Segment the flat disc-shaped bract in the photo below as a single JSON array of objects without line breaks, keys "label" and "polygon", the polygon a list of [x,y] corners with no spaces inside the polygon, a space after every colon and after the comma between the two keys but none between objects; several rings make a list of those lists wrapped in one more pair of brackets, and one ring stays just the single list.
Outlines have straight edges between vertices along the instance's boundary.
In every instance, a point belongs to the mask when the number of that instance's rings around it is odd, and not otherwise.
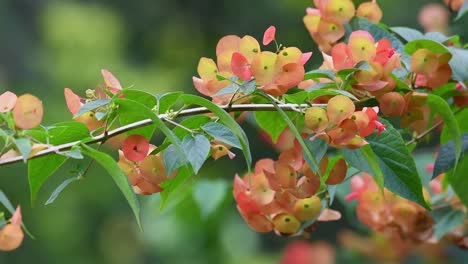
[{"label": "flat disc-shaped bract", "polygon": [[134,162],[141,161],[147,156],[149,149],[149,141],[144,136],[135,134],[135,135],[128,136],[123,142],[122,144],[122,148],[124,156],[129,160]]},{"label": "flat disc-shaped bract", "polygon": [[292,235],[296,233],[300,227],[300,223],[298,219],[294,216],[291,214],[287,214],[283,213],[274,217],[273,222],[275,231],[277,232],[281,235],[287,236]]},{"label": "flat disc-shaped bract", "polygon": [[328,136],[329,136],[332,143],[337,145],[341,145],[345,144],[349,141],[354,138],[358,131],[357,125],[356,125],[354,121],[350,119],[346,119],[337,127],[334,128],[327,132]]},{"label": "flat disc-shaped bract", "polygon": [[277,76],[275,79],[275,83],[283,87],[287,90],[296,86],[303,80],[305,72],[304,68],[301,64],[297,63],[290,63],[283,66],[282,65],[281,71]]},{"label": "flat disc-shaped bract", "polygon": [[239,44],[239,52],[251,63],[254,57],[255,56],[260,53],[260,46],[257,40],[251,36],[245,35],[241,40]]},{"label": "flat disc-shaped bract", "polygon": [[[275,171],[274,178],[269,182],[274,182],[278,187],[287,189],[291,189],[295,187],[296,185],[297,175],[295,170],[290,166],[287,163],[277,162],[275,164]],[[271,176],[270,179],[272,178]]]},{"label": "flat disc-shaped bract", "polygon": [[21,228],[21,224],[6,224],[0,231],[0,250],[5,251],[10,251],[14,250],[20,246],[24,238],[24,234]]},{"label": "flat disc-shaped bract", "polygon": [[355,110],[355,106],[351,99],[343,95],[338,95],[331,98],[328,102],[327,109],[327,113],[328,119],[330,124],[334,125],[338,125],[344,120],[351,117]]},{"label": "flat disc-shaped bract", "polygon": [[356,11],[356,16],[363,17],[364,17],[373,23],[377,23],[381,20],[383,15],[382,11],[375,0],[374,1],[361,3]]},{"label": "flat disc-shaped bract", "polygon": [[232,52],[240,50],[239,49],[240,40],[241,40],[239,36],[233,35],[229,35],[222,37],[218,42],[216,48],[216,54],[218,57],[221,53],[228,52]]},{"label": "flat disc-shaped bract", "polygon": [[302,152],[295,149],[295,148],[291,148],[282,152],[281,153],[278,159],[280,162],[288,164],[290,166],[296,171],[300,170],[302,166],[303,162]]},{"label": "flat disc-shaped bract", "polygon": [[[142,175],[145,179],[146,180],[154,184],[159,184],[166,180],[168,177],[163,161],[162,156],[158,153],[160,155],[150,155],[144,158],[140,165],[140,170]],[[173,176],[174,175],[178,172],[173,172]]]},{"label": "flat disc-shaped bract", "polygon": [[249,226],[251,228],[255,231],[260,233],[264,233],[271,232],[273,229],[273,224],[266,216],[254,213],[244,213],[238,206],[238,209],[241,215]]},{"label": "flat disc-shaped bract", "polygon": [[345,32],[344,26],[340,23],[329,21],[322,19],[321,19],[318,26],[318,34],[324,39],[330,43],[334,43],[344,36]]},{"label": "flat disc-shaped bract", "polygon": [[410,126],[413,123],[417,121],[424,120],[424,115],[420,108],[410,108],[402,115],[401,120],[401,126],[405,128]]},{"label": "flat disc-shaped bract", "polygon": [[374,58],[376,54],[376,50],[374,38],[372,36],[369,32],[362,30],[358,30],[351,33],[348,44],[351,50],[355,63],[362,61],[370,61]]},{"label": "flat disc-shaped bract", "polygon": [[308,14],[303,17],[303,22],[310,33],[314,33],[318,32],[319,23],[321,19],[319,11],[317,14]]},{"label": "flat disc-shaped bract", "polygon": [[365,112],[361,111],[357,111],[355,112],[354,112],[351,118],[355,123],[359,131],[360,130],[364,129],[368,126],[369,122],[369,118],[367,114]]},{"label": "flat disc-shaped bract", "polygon": [[322,108],[318,107],[311,107],[305,110],[305,126],[315,132],[320,132],[324,130],[328,127],[329,122],[326,110]]},{"label": "flat disc-shaped bract", "polygon": [[251,79],[252,75],[252,71],[246,57],[240,53],[235,51],[232,55],[231,62],[231,69],[234,74],[241,79],[245,81],[247,81]]},{"label": "flat disc-shaped bract", "polygon": [[339,184],[340,183],[345,179],[347,170],[347,165],[344,159],[339,159],[335,164],[333,168],[332,168],[326,181],[326,184],[333,185]]},{"label": "flat disc-shaped bract", "polygon": [[255,165],[255,173],[258,174],[266,172],[270,173],[274,173],[275,172],[274,163],[275,163],[274,160],[268,158],[264,158],[257,161]]},{"label": "flat disc-shaped bract", "polygon": [[296,218],[301,221],[307,221],[317,217],[320,214],[322,206],[320,198],[316,196],[313,196],[309,198],[300,199],[295,202],[293,209],[293,213]]},{"label": "flat disc-shaped bract", "polygon": [[201,57],[199,61],[197,69],[197,71],[201,79],[205,80],[209,80],[216,79],[216,75],[218,74],[218,69],[216,64],[212,59],[204,57]]},{"label": "flat disc-shaped bract", "polygon": [[355,7],[352,1],[350,0],[330,0],[325,2],[327,3],[324,5],[323,16],[329,19],[343,23],[348,22],[355,14]]},{"label": "flat disc-shaped bract", "polygon": [[340,70],[348,68],[352,68],[354,66],[354,62],[351,51],[349,47],[349,46],[344,43],[339,43],[332,48],[331,55],[333,59],[333,65],[335,69],[336,70]]},{"label": "flat disc-shaped bract", "polygon": [[1,113],[5,113],[13,109],[17,101],[17,95],[9,91],[7,91],[0,95],[0,111]]},{"label": "flat disc-shaped bract", "polygon": [[112,91],[121,90],[122,88],[121,84],[120,83],[116,77],[110,72],[108,70],[102,69],[101,72],[107,87],[108,88]]},{"label": "flat disc-shaped bract", "polygon": [[67,106],[70,112],[74,115],[76,115],[79,111],[82,105],[83,105],[81,102],[81,98],[77,95],[70,89],[69,88],[65,88],[64,90],[64,94]]},{"label": "flat disc-shaped bract", "polygon": [[275,195],[275,191],[273,191],[270,187],[268,180],[264,173],[259,173],[261,174],[256,174],[252,175],[251,181],[252,183],[251,188],[251,192],[252,196],[257,203],[261,205],[265,205],[273,201]]},{"label": "flat disc-shaped bract", "polygon": [[85,113],[76,118],[75,120],[82,123],[86,125],[89,130],[92,131],[104,125],[104,121],[99,121],[96,117],[94,112],[90,111],[89,111]]},{"label": "flat disc-shaped bract", "polygon": [[405,110],[406,106],[406,102],[404,98],[400,93],[394,92],[389,92],[377,98],[380,106],[380,109],[384,115],[389,116],[401,116]]},{"label": "flat disc-shaped bract", "polygon": [[439,64],[439,60],[436,54],[431,51],[427,49],[418,49],[411,57],[411,67],[414,73],[423,74],[427,75],[431,74],[437,70]]},{"label": "flat disc-shaped bract", "polygon": [[119,158],[118,165],[123,172],[125,173],[131,185],[137,185],[140,180],[140,175],[138,169],[135,165],[135,163],[131,162],[124,157],[123,152],[119,150]]},{"label": "flat disc-shaped bract", "polygon": [[279,69],[285,65],[291,63],[300,63],[302,56],[302,52],[296,47],[289,47],[280,51],[277,58],[276,65],[277,69]]},{"label": "flat disc-shaped bract", "polygon": [[275,65],[277,58],[277,54],[272,52],[267,51],[263,51],[253,59],[251,67],[252,68],[252,72],[255,78],[258,85],[265,85],[271,83],[275,74]]},{"label": "flat disc-shaped bract", "polygon": [[28,129],[33,128],[37,126],[41,123],[43,116],[43,108],[42,101],[37,98],[37,97],[30,94],[25,94],[18,97],[16,104],[13,110],[13,116],[16,126],[21,129]]}]

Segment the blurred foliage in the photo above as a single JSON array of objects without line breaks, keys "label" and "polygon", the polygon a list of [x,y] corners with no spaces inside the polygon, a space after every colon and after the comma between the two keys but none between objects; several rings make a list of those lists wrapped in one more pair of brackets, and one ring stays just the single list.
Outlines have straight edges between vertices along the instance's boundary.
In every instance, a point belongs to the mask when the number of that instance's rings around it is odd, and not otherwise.
[{"label": "blurred foliage", "polygon": [[[321,64],[321,56],[301,22],[305,8],[312,4],[310,0],[292,1],[288,0],[228,1],[143,0],[139,1],[105,0],[56,1],[50,0],[1,0],[0,8],[0,90],[9,89],[19,94],[29,92],[41,97],[45,106],[45,124],[70,119],[63,97],[63,87],[70,87],[82,93],[100,83],[99,69],[105,68],[117,75],[125,87],[131,86],[154,94],[178,90],[193,92],[191,76],[196,74],[197,61],[201,56],[214,57],[214,48],[219,38],[226,34],[250,35],[260,38],[269,25],[276,25],[278,29],[277,38],[284,44],[296,45],[302,50],[312,50],[315,54],[309,68]],[[282,248],[292,239],[257,234],[250,230],[236,212],[230,190],[215,213],[203,219],[191,193],[194,183],[199,177],[225,179],[230,187],[234,173],[243,171],[242,158],[233,161],[223,160],[202,169],[199,175],[190,180],[180,192],[163,211],[159,210],[160,196],[143,197],[143,232],[139,231],[126,203],[111,179],[103,170],[94,165],[85,179],[71,184],[52,205],[42,205],[51,193],[63,180],[72,177],[76,164],[71,164],[63,168],[48,181],[39,196],[39,201],[34,207],[30,206],[25,166],[19,164],[1,168],[0,186],[14,203],[21,203],[24,219],[37,239],[27,239],[20,249],[10,253],[0,253],[0,263],[193,263],[278,263]],[[385,12],[383,22],[391,26],[417,26],[417,10],[427,1],[381,0],[380,4]],[[347,218],[337,223],[324,224],[313,234],[312,241],[323,239],[336,243],[337,230],[356,224]],[[267,144],[253,140],[254,159],[275,155]],[[361,263],[362,259],[346,251],[337,254],[340,261]],[[453,28],[466,39],[466,18]],[[456,261],[468,257],[455,249],[449,249],[448,254]],[[420,168],[432,159],[431,154],[424,154]],[[257,132],[247,128],[250,137],[258,136]],[[409,262],[424,263],[420,258],[414,257]],[[77,165],[86,166],[86,161]]]}]

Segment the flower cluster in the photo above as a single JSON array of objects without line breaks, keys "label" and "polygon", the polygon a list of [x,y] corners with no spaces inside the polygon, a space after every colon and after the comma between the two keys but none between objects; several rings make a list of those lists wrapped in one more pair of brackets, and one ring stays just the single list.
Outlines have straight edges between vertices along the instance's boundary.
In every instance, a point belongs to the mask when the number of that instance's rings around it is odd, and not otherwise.
[{"label": "flower cluster", "polygon": [[364,17],[375,23],[379,22],[382,17],[382,12],[375,0],[369,2],[365,2],[360,5],[357,10],[351,0],[314,0],[314,4],[316,8],[306,8],[306,16],[304,16],[303,21],[312,38],[321,50],[325,52],[329,52],[337,41],[343,37],[345,33],[345,29],[343,24],[349,22],[355,15]]},{"label": "flower cluster", "polygon": [[[256,39],[248,35],[241,38],[234,35],[229,35],[220,39],[217,45],[216,50],[217,61],[204,57],[200,59],[197,70],[200,77],[193,77],[193,82],[195,87],[201,94],[212,97],[214,102],[222,104],[229,102],[230,95],[216,95],[220,90],[236,81],[245,82],[254,79],[256,85],[267,93],[276,96],[282,95],[302,81],[305,71],[303,65],[307,62],[312,53],[304,53],[295,47],[285,47],[281,49],[277,46],[277,52],[261,51],[260,45]],[[267,45],[275,39],[275,27],[270,27],[264,34],[263,44]]]}]

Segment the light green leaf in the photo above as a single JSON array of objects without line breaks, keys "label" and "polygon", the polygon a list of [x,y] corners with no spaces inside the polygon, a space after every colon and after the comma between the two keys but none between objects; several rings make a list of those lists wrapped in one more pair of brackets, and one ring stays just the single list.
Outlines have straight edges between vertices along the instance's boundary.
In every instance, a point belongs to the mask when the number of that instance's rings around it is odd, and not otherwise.
[{"label": "light green leaf", "polygon": [[360,170],[368,173],[374,176],[375,181],[382,191],[384,187],[384,176],[382,171],[379,166],[379,162],[377,157],[370,145],[366,145],[360,148],[352,150],[350,149],[343,149],[342,152],[345,159],[351,166]]},{"label": "light green leaf", "polygon": [[[118,114],[119,121],[122,126],[146,119],[153,119],[154,114],[151,109],[140,103],[136,101],[131,100],[122,98],[118,98],[113,101],[119,106],[116,110],[117,116]],[[156,128],[156,123],[145,127],[134,129],[127,133],[127,135],[137,134],[142,135],[149,139],[151,138]]]},{"label": "light green leaf", "polygon": [[151,109],[157,104],[157,100],[155,96],[149,93],[143,91],[127,89],[123,91],[124,97],[126,99],[132,100],[140,103]]},{"label": "light green leaf", "polygon": [[173,193],[181,187],[187,180],[192,174],[192,170],[189,167],[185,166],[179,169],[176,176],[175,177],[162,182],[160,185],[163,189],[161,193],[161,198],[160,209],[162,210],[165,206],[167,203],[168,199],[172,193]]},{"label": "light green leaf", "polygon": [[444,207],[440,209],[434,210],[431,214],[436,223],[433,228],[436,239],[440,239],[447,233],[451,231],[458,226],[462,224],[465,218],[465,213],[459,210],[454,210],[450,207]]},{"label": "light green leaf", "polygon": [[419,31],[411,28],[405,27],[391,27],[390,29],[397,34],[402,38],[408,42],[419,39],[421,39],[425,36]]},{"label": "light green leaf", "polygon": [[19,139],[14,139],[15,146],[16,146],[23,158],[23,161],[26,162],[31,152],[32,148],[32,146],[30,140],[23,138],[17,138]]},{"label": "light green leaf", "polygon": [[[257,111],[253,113],[257,123],[264,131],[270,135],[274,144],[276,143],[280,135],[284,130],[287,126],[287,122],[283,119],[281,114],[277,112],[265,111]],[[292,116],[289,113],[288,116]]]},{"label": "light green leaf", "polygon": [[217,180],[202,180],[198,181],[194,187],[193,193],[193,197],[199,208],[201,213],[202,218],[206,218],[215,212],[216,209],[219,208],[225,197],[228,189],[228,186],[225,180],[219,179]]},{"label": "light green leaf", "polygon": [[468,50],[459,48],[452,47],[448,47],[452,55],[452,59],[448,62],[452,70],[452,78],[455,80],[464,82],[464,81],[468,80]]},{"label": "light green leaf", "polygon": [[449,49],[447,47],[440,43],[432,40],[426,39],[417,39],[419,40],[414,40],[406,44],[404,49],[407,54],[411,55],[420,49],[427,49],[437,54],[450,53]]},{"label": "light green leaf", "polygon": [[138,225],[141,230],[140,211],[140,207],[139,202],[133,190],[128,181],[128,179],[124,172],[122,171],[115,160],[107,154],[94,149],[85,144],[82,144],[82,153],[88,156],[94,160],[98,163],[108,172],[115,182],[123,194],[130,206],[136,218]]},{"label": "light green leaf", "polygon": [[61,167],[68,158],[67,157],[55,154],[50,154],[33,159],[28,161],[28,177],[31,195],[31,204],[34,204],[38,193],[40,189],[46,180],[56,171]]}]

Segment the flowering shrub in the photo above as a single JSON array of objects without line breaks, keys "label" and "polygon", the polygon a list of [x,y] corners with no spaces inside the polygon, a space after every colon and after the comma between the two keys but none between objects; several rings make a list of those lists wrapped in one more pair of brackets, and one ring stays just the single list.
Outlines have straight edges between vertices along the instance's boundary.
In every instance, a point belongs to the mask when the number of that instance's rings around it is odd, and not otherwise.
[{"label": "flowering shrub", "polygon": [[[468,205],[467,178],[468,160],[464,158],[468,142],[466,127],[461,124],[466,116],[468,70],[465,63],[468,54],[458,37],[434,32],[424,34],[413,29],[379,25],[383,14],[376,0],[365,2],[356,7],[351,0],[314,0],[315,8],[307,8],[303,19],[305,26],[321,51],[322,65],[316,69],[308,70],[306,65],[313,53],[279,43],[274,25],[265,30],[261,44],[254,37],[229,35],[220,39],[215,49],[216,61],[202,56],[197,67],[198,76],[193,77],[194,88],[205,97],[178,92],[153,94],[125,87],[111,72],[102,70],[104,85],[86,91],[84,98],[68,88],[64,89],[65,101],[74,120],[50,125],[41,125],[44,109],[41,100],[31,94],[17,95],[9,91],[0,95],[1,138],[3,146],[0,159],[0,165],[21,161],[27,163],[32,203],[43,184],[64,162],[78,162],[87,156],[106,169],[124,195],[140,225],[139,195],[161,194],[163,203],[177,194],[176,190],[187,178],[198,173],[207,159],[236,158],[236,152],[242,152],[248,169],[233,177],[233,195],[239,212],[249,227],[258,232],[273,232],[281,236],[308,236],[318,227],[318,222],[338,220],[342,213],[332,208],[335,196],[346,193],[346,185],[352,190],[345,195],[348,203],[358,200],[354,210],[360,222],[395,243],[409,247],[421,243],[436,243],[450,236],[458,246],[467,247],[466,205]],[[437,133],[438,127],[442,129],[439,154],[433,166],[433,180],[426,184],[419,175],[412,153],[422,138]],[[14,211],[2,191],[0,200],[13,216],[9,218],[0,213],[0,250],[13,250],[21,244],[23,237],[20,207]],[[265,158],[258,160],[253,166],[249,139],[239,124],[253,112],[254,121],[263,134],[279,151],[278,159]],[[445,31],[448,18],[434,24],[428,20],[421,21],[424,28]],[[460,17],[468,8],[462,1],[446,1],[452,10],[459,10]],[[118,161],[98,148],[106,143],[118,151]],[[157,129],[164,134],[165,139],[158,147],[149,142]],[[52,200],[71,182],[85,177],[87,169],[59,187]],[[291,251],[310,247],[303,244],[296,244]],[[294,257],[286,256],[283,262],[289,264]]]}]

